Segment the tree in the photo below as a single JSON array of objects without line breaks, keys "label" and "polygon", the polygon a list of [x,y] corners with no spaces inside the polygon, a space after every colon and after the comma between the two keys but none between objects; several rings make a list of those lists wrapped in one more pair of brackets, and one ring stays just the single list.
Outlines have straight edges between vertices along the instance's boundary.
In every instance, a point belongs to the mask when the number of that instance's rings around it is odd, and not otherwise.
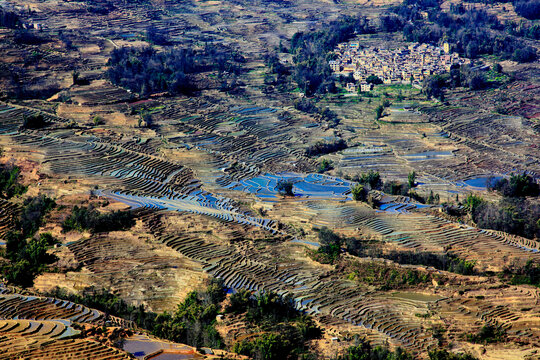
[{"label": "tree", "polygon": [[319,168],[317,170],[318,173],[323,173],[332,169],[333,168],[332,163],[332,161],[327,159],[322,159],[319,164]]},{"label": "tree", "polygon": [[351,191],[353,196],[353,200],[357,201],[361,201],[365,202],[367,199],[368,192],[364,185],[360,184],[357,184],[351,188]]},{"label": "tree", "polygon": [[408,174],[408,184],[409,188],[412,188],[416,186],[415,179],[416,181],[416,173],[417,172],[413,171],[412,172]]},{"label": "tree", "polygon": [[470,213],[474,214],[476,210],[484,201],[482,197],[472,194],[468,194],[468,195],[465,201],[465,206]]},{"label": "tree", "polygon": [[424,94],[426,94],[427,98],[436,98],[441,99],[444,95],[443,89],[445,85],[445,78],[440,75],[435,75],[424,79],[422,90]]},{"label": "tree", "polygon": [[46,123],[44,118],[42,114],[32,114],[30,115],[23,115],[23,123],[22,127],[26,129],[38,129],[42,128],[46,126]]},{"label": "tree", "polygon": [[282,195],[289,196],[294,196],[293,189],[293,182],[289,180],[281,179],[277,182],[276,190]]},{"label": "tree", "polygon": [[353,181],[355,181],[361,184],[365,185],[369,185],[371,189],[379,189],[382,184],[381,178],[379,172],[376,172],[372,170],[369,170],[368,173],[362,173],[360,176],[356,175],[353,177]]},{"label": "tree", "polygon": [[366,82],[372,84],[376,85],[383,84],[383,82],[378,76],[374,75],[371,75],[366,78]]},{"label": "tree", "polygon": [[381,118],[383,114],[384,110],[384,107],[381,103],[375,110],[375,119],[377,120]]},{"label": "tree", "polygon": [[530,46],[525,46],[524,48],[520,48],[516,49],[512,55],[512,60],[522,63],[531,62],[536,60],[537,58],[537,53],[536,49]]}]

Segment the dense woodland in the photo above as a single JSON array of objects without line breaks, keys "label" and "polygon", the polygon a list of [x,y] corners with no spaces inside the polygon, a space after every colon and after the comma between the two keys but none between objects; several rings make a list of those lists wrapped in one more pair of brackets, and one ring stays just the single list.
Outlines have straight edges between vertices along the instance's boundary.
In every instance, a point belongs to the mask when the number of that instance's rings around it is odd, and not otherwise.
[{"label": "dense woodland", "polygon": [[[411,41],[439,44],[443,39],[452,45],[452,50],[466,57],[473,59],[481,55],[495,55],[505,59],[509,58],[521,62],[529,62],[536,59],[536,50],[528,46],[523,46],[523,42],[509,34],[516,25],[509,24],[505,27],[494,15],[490,15],[484,10],[471,9],[464,7],[452,7],[453,13],[441,12],[439,3],[433,0],[418,1],[414,0],[408,0],[391,10],[396,16],[392,18],[393,25],[389,30],[402,27],[405,39]],[[428,15],[428,21],[423,20],[422,11],[426,11]]]},{"label": "dense woodland", "polygon": [[153,48],[149,47],[141,49],[124,47],[116,49],[112,52],[109,62],[110,68],[106,75],[112,83],[126,88],[145,97],[154,93],[167,92],[174,94],[190,94],[198,89],[192,75],[211,71],[235,73],[241,70],[236,64],[245,60],[241,56],[227,49],[219,47],[208,46],[202,50],[198,51],[191,49],[180,49],[172,48],[163,52],[159,52]]}]

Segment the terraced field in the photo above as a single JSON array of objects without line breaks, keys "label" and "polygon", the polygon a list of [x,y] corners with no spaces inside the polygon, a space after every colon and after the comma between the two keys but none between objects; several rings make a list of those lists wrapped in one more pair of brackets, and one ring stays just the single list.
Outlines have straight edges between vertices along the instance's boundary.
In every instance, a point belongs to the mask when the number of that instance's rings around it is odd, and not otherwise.
[{"label": "terraced field", "polygon": [[[380,212],[361,208],[350,202],[349,182],[323,175],[284,174],[277,176],[262,173],[294,155],[290,150],[282,152],[295,137],[282,135],[290,125],[268,108],[251,108],[229,109],[235,116],[231,118],[215,111],[201,116],[182,117],[166,110],[155,116],[161,121],[161,129],[174,128],[179,135],[168,137],[166,147],[171,152],[175,147],[192,148],[208,153],[215,161],[208,165],[217,169],[220,176],[206,177],[204,182],[198,181],[196,172],[178,162],[162,156],[146,143],[114,139],[89,129],[77,130],[64,128],[62,119],[50,118],[52,126],[45,131],[19,130],[16,115],[25,110],[6,107],[0,127],[13,146],[37,150],[42,154],[47,171],[56,176],[76,176],[100,184],[98,194],[137,207],[158,210],[170,210],[214,218],[203,222],[218,235],[222,226],[239,227],[237,234],[219,241],[203,232],[192,231],[200,221],[179,214],[182,223],[190,224],[190,230],[152,220],[153,215],[143,219],[156,240],[174,250],[212,276],[223,279],[226,286],[232,289],[246,288],[255,291],[274,291],[294,298],[298,308],[331,323],[346,322],[378,343],[389,342],[417,352],[429,348],[437,343],[424,320],[414,315],[436,309],[445,320],[462,311],[463,305],[457,299],[420,301],[374,293],[305,261],[305,256],[284,258],[291,247],[297,251],[311,242],[296,238],[297,232],[284,221],[254,216],[229,198],[205,190],[253,193],[263,202],[276,201],[275,185],[279,178],[293,179],[300,200],[287,203],[296,220],[319,225],[339,226],[344,229],[372,235],[401,248],[438,252],[449,250],[465,259],[477,260],[479,265],[488,270],[500,270],[505,263],[513,258],[540,256],[538,243],[528,240],[455,224],[419,211],[422,206],[407,198],[375,194],[382,204]],[[113,281],[111,275],[131,273],[163,266],[165,258],[140,256],[142,249],[131,244],[124,248],[134,254],[131,269],[122,263],[122,246],[118,239],[97,236],[67,245],[75,258],[98,279],[105,279],[127,299],[143,299],[134,295],[135,283]],[[246,229],[259,228],[281,238],[282,243],[262,253],[254,243],[245,242]],[[496,307],[480,302],[477,309],[464,315],[477,314],[470,321],[502,321],[515,318]],[[99,321],[101,314],[86,314],[77,308],[73,315],[65,314],[64,318],[70,318]],[[511,330],[515,336],[534,337],[536,331],[528,332],[517,323]],[[151,299],[147,293],[146,302],[158,308],[167,307],[157,298]],[[298,161],[310,164],[298,150]],[[243,131],[250,134],[223,135],[235,131]],[[282,140],[274,146],[269,145],[277,136]],[[154,288],[168,288],[165,282]],[[460,320],[451,320],[458,329]]]},{"label": "terraced field", "polygon": [[73,327],[74,323],[79,323],[98,325],[106,324],[128,328],[133,327],[128,321],[107,315],[97,310],[67,301],[46,297],[26,296],[11,292],[11,290],[2,286],[0,290],[0,359],[26,358],[37,359],[71,359],[75,356],[80,359],[130,359],[127,354],[117,349],[95,341],[77,337],[81,332]]},{"label": "terraced field", "polygon": [[[492,350],[533,359],[540,350],[539,291],[531,286],[515,286],[493,275],[463,276],[423,266],[403,266],[381,259],[359,258],[343,253],[337,266],[315,263],[312,249],[318,249],[317,230],[323,225],[350,237],[377,243],[381,250],[451,253],[475,263],[475,270],[501,272],[506,266],[529,260],[540,263],[540,242],[452,222],[442,216],[439,205],[424,205],[404,196],[391,196],[375,190],[370,193],[381,205],[377,210],[352,201],[350,177],[372,170],[380,172],[384,180],[407,182],[407,173],[418,172],[416,192],[424,197],[432,191],[450,203],[475,191],[492,200],[499,196],[486,192],[481,179],[523,170],[534,176],[540,175],[537,74],[533,63],[529,81],[520,78],[503,87],[471,92],[466,89],[448,90],[448,102],[427,100],[420,90],[403,86],[377,86],[369,95],[334,93],[312,99],[319,110],[304,112],[294,105],[304,96],[293,75],[280,85],[264,57],[275,50],[283,66],[292,71],[293,54],[281,51],[297,31],[313,32],[342,14],[376,17],[391,4],[387,1],[183,1],[119,2],[102,14],[93,14],[92,2],[54,1],[28,2],[11,0],[28,21],[44,28],[38,34],[50,37],[42,44],[16,44],[8,29],[0,32],[1,69],[24,69],[20,78],[0,77],[1,94],[24,94],[15,104],[0,103],[0,143],[6,150],[6,162],[35,161],[39,169],[26,169],[22,180],[29,186],[28,196],[44,193],[57,198],[62,207],[44,228],[61,239],[62,244],[51,250],[72,267],[36,277],[34,290],[49,291],[59,284],[75,292],[91,285],[106,287],[127,302],[156,312],[173,311],[180,300],[210,277],[221,278],[230,290],[273,291],[293,298],[297,308],[314,316],[323,327],[348,345],[357,334],[375,344],[401,346],[421,357],[441,342],[456,351],[469,351],[486,360]],[[84,306],[49,297],[24,295],[0,286],[0,358],[68,358],[123,359],[128,355],[106,343],[78,336],[79,328],[109,325],[133,330],[133,323]],[[189,96],[161,93],[146,97],[107,82],[105,73],[111,51],[122,46],[149,46],[149,24],[158,32],[163,31],[173,46],[195,49],[216,45],[225,47],[239,59],[240,72],[209,71],[189,77],[201,88]],[[137,223],[131,230],[96,234],[61,231],[61,224],[71,206],[111,202],[98,210],[133,209]],[[355,261],[430,275],[429,281],[392,291],[358,282],[348,266]],[[486,324],[501,325],[508,335],[508,344],[473,345],[464,340],[467,334],[478,331]],[[194,355],[187,346],[164,343],[140,334],[127,340],[140,359],[167,347]],[[0,239],[15,225],[23,198],[0,200]],[[316,157],[306,157],[306,148],[319,142],[329,142],[345,139],[348,149]],[[362,44],[402,46],[401,34],[360,34]],[[22,129],[24,118],[40,113],[48,125],[41,129]],[[281,179],[293,181],[295,197],[278,196],[275,185]],[[251,332],[245,323],[230,326],[230,343]],[[389,99],[393,102],[376,121],[373,117],[377,106]],[[334,167],[323,174],[315,174],[323,157]],[[327,121],[321,113],[326,108],[336,113],[339,124]],[[148,112],[153,120],[144,126],[135,125]],[[74,82],[74,69],[90,84]],[[153,43],[158,52],[168,47]],[[437,327],[445,331],[438,340]]]}]

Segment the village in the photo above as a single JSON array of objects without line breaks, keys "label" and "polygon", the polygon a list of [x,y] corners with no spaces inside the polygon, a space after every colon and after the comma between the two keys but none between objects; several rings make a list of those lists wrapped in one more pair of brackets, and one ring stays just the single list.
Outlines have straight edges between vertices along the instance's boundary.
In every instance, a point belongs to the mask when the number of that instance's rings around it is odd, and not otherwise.
[{"label": "village", "polygon": [[462,58],[456,53],[452,53],[448,43],[444,43],[443,48],[427,44],[412,44],[408,46],[394,49],[383,49],[375,47],[361,48],[359,42],[340,43],[334,51],[338,59],[329,61],[329,65],[334,73],[348,76],[352,75],[359,84],[353,83],[347,83],[347,91],[356,92],[359,85],[360,91],[364,92],[372,90],[373,84],[366,79],[373,75],[379,78],[385,84],[408,84],[419,87],[424,79],[429,76],[448,72],[453,64],[461,65],[469,63],[468,59]]}]

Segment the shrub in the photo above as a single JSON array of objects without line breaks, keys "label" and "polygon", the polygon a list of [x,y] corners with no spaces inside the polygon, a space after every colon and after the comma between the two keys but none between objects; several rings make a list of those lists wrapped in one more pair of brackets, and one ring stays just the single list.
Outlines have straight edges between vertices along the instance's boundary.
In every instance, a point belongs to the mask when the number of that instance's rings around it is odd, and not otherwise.
[{"label": "shrub", "polygon": [[370,343],[365,340],[357,340],[359,344],[350,347],[346,349],[345,354],[337,357],[336,360],[413,360],[414,358],[412,355],[406,352],[402,349],[398,348],[393,352],[388,349],[389,348],[378,346],[373,348]]},{"label": "shrub", "polygon": [[446,351],[448,350],[442,349],[438,349],[429,352],[429,359],[432,360],[476,360],[476,358],[469,354],[460,353],[456,354]]}]

